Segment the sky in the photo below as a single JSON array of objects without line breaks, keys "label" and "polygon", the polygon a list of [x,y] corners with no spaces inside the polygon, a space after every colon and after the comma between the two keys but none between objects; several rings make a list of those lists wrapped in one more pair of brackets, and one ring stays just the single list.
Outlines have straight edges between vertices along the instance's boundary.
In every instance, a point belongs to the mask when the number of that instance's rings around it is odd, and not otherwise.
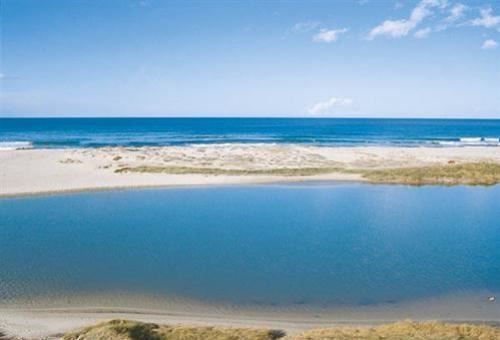
[{"label": "sky", "polygon": [[0,0],[0,117],[33,116],[75,117],[80,116],[183,116],[332,117],[379,117],[500,118],[500,0],[421,0],[413,1],[391,0],[226,0],[222,1],[98,0]]}]

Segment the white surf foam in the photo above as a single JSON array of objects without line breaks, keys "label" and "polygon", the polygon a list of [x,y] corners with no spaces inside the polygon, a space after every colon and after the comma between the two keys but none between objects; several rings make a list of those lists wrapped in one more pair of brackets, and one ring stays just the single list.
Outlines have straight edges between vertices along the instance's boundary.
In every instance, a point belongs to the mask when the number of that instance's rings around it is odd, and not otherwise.
[{"label": "white surf foam", "polygon": [[500,138],[484,138],[484,142],[488,144],[494,144],[499,145],[500,143]]},{"label": "white surf foam", "polygon": [[461,142],[465,144],[481,144],[482,140],[482,138],[480,137],[462,137],[461,139],[460,137],[460,142]]},{"label": "white surf foam", "polygon": [[463,137],[455,141],[438,141],[437,144],[444,146],[500,146],[500,139],[493,137]]},{"label": "white surf foam", "polygon": [[25,149],[29,149],[33,148],[33,144],[31,142],[27,141],[0,141],[0,151],[15,150]]}]

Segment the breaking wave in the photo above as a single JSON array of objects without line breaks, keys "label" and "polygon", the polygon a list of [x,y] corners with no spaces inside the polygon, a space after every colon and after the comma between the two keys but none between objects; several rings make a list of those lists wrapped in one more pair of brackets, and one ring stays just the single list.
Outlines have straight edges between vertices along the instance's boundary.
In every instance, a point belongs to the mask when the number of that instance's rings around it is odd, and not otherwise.
[{"label": "breaking wave", "polygon": [[33,144],[31,142],[27,141],[0,141],[0,151],[12,150],[29,149],[33,148]]}]

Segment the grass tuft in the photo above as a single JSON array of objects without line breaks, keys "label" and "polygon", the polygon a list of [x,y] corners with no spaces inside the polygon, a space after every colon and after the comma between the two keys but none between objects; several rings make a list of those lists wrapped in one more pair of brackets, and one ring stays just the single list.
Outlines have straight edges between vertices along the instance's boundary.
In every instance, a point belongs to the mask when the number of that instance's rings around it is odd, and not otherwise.
[{"label": "grass tuft", "polygon": [[176,174],[191,174],[214,175],[228,175],[233,176],[256,175],[296,176],[308,176],[333,173],[338,172],[345,172],[345,169],[328,167],[308,168],[283,168],[261,169],[235,169],[213,168],[191,167],[173,167],[151,166],[139,166],[137,167],[125,167],[115,170],[116,173],[125,173],[129,172],[134,173],[153,173]]},{"label": "grass tuft", "polygon": [[412,339],[417,340],[495,340],[500,339],[500,328],[487,325],[456,324],[437,322],[420,322],[403,321],[374,327],[340,327],[328,329],[318,329],[305,332],[293,338],[296,340],[337,340],[341,339],[372,340],[377,340],[381,339],[390,340],[408,340]]},{"label": "grass tuft", "polygon": [[455,185],[459,184],[478,185],[492,185],[500,183],[500,164],[492,163],[474,163],[454,164],[449,164],[423,167],[403,168],[376,170],[368,170],[363,172],[363,176],[372,182],[381,183],[393,183],[417,185],[432,184],[436,184]]},{"label": "grass tuft", "polygon": [[101,323],[94,326],[87,327],[78,331],[69,333],[64,336],[63,340],[235,340],[239,339],[246,340],[273,340],[281,338],[285,336],[284,332],[276,330],[245,328],[202,327],[188,326],[170,326],[124,320],[112,320],[112,321]]},{"label": "grass tuft", "polygon": [[500,339],[500,328],[494,326],[478,324],[459,324],[436,322],[418,322],[404,321],[372,327],[359,327],[351,326],[309,330],[297,335],[286,336],[285,332],[276,330],[245,328],[237,328],[181,326],[170,326],[123,320],[113,320],[82,329],[65,335],[63,340],[239,340],[273,340],[277,339],[288,340],[377,340],[383,339],[388,340],[493,340]]},{"label": "grass tuft", "polygon": [[174,174],[178,175],[187,174],[243,176],[247,175],[292,176],[310,176],[336,173],[357,174],[374,183],[387,183],[416,185],[433,184],[455,185],[459,184],[474,185],[492,185],[500,183],[500,164],[494,163],[481,162],[479,163],[467,163],[461,164],[451,163],[440,165],[420,167],[382,169],[353,169],[334,167],[290,168],[250,169],[235,169],[192,167],[174,167],[152,166],[125,167],[116,169],[115,173],[153,173]]}]

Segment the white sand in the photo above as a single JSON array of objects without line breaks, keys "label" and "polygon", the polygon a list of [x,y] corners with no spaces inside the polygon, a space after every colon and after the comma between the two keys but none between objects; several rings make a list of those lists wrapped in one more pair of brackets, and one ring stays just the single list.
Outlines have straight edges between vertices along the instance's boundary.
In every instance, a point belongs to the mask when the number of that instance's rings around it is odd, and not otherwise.
[{"label": "white sand", "polygon": [[126,167],[149,166],[209,168],[228,169],[261,169],[329,167],[354,168],[380,168],[418,166],[438,164],[444,164],[450,161],[461,162],[470,162],[483,161],[500,163],[500,147],[406,148],[363,147],[349,148],[288,145],[265,145],[221,144],[174,147],[71,149],[50,149],[10,150],[0,151],[0,196],[7,196],[102,189],[168,186],[214,185],[277,182],[282,181],[325,180],[363,180],[359,175],[338,173],[302,177],[255,175],[240,176],[218,175],[202,175],[188,174],[184,175],[137,173],[114,173],[116,169]]}]

